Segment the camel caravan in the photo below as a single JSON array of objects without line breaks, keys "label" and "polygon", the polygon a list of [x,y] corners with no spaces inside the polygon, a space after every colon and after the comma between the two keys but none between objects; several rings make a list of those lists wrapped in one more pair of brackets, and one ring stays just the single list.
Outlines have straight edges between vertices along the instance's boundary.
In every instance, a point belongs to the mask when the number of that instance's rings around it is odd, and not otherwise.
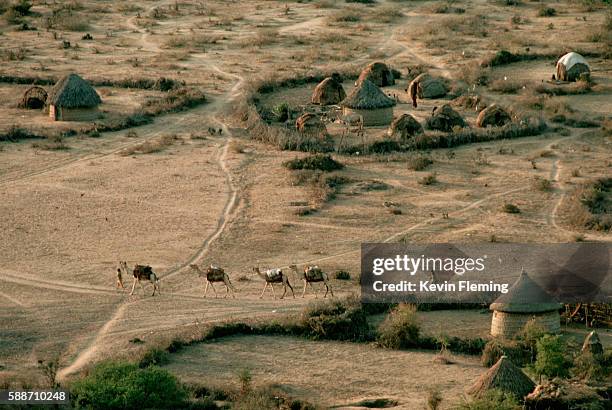
[{"label": "camel caravan", "polygon": [[[143,282],[149,282],[153,287],[152,297],[156,292],[160,294],[159,278],[153,271],[151,266],[136,264],[132,271],[128,267],[127,262],[120,261],[116,273],[116,289],[124,289],[123,276],[133,276],[134,280],[130,294],[133,295],[137,282],[145,293]],[[216,299],[218,295],[214,282],[223,283],[226,289],[224,297],[231,295],[234,299],[237,291],[224,269],[218,266],[210,265],[203,269],[196,264],[190,264],[189,268],[206,282],[204,297],[208,294],[209,285],[213,290]],[[329,294],[333,297],[333,290],[330,281],[329,275],[318,266],[305,265],[301,272],[294,263],[288,266],[304,283],[302,297],[305,297],[308,285],[317,299],[318,291],[312,284],[321,282],[326,289],[324,299]],[[265,284],[259,298],[263,298],[266,290],[270,287],[273,299],[277,299],[273,284],[282,284],[284,292],[279,299],[284,299],[288,287],[295,299],[294,289],[290,282],[288,275],[279,268],[267,269],[262,272],[258,266],[252,268],[253,274],[263,279]]]}]

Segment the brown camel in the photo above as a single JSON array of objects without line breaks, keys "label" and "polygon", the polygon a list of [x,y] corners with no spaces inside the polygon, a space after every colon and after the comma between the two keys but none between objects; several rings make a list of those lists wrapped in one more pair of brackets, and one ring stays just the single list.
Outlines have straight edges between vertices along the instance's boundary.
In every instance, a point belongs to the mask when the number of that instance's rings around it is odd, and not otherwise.
[{"label": "brown camel", "polygon": [[300,274],[295,264],[289,266],[289,268],[295,271],[298,276],[301,276],[304,282],[304,286],[302,294],[303,298],[305,295],[307,285],[310,285],[314,292],[316,297],[318,297],[318,290],[315,290],[311,283],[316,282],[323,282],[326,288],[324,299],[329,292],[333,298],[333,291],[329,283],[329,279],[328,275],[324,272],[317,266],[305,266],[302,274]]},{"label": "brown camel", "polygon": [[211,265],[204,272],[200,267],[195,264],[191,264],[190,266],[193,270],[197,272],[200,277],[205,277],[207,281],[204,296],[205,298],[210,284],[215,294],[215,298],[217,298],[217,293],[214,287],[213,282],[223,282],[226,287],[226,293],[225,298],[231,289],[234,299],[236,290],[232,284],[227,273],[225,273],[223,269],[219,267]]},{"label": "brown camel", "polygon": [[[153,292],[152,296],[156,295],[155,294],[156,290],[160,293],[159,279],[150,266],[137,264],[131,272],[134,278],[133,284],[130,295],[133,295],[135,289],[136,283],[140,284],[144,294],[144,287],[141,281],[145,280],[150,282],[153,286]],[[131,274],[130,273],[126,260],[120,263],[121,270],[127,275]]]},{"label": "brown camel", "polygon": [[289,282],[287,275],[283,273],[281,269],[269,269],[264,272],[260,271],[259,267],[254,267],[253,270],[258,276],[262,277],[265,281],[265,285],[260,296],[262,298],[269,284],[270,285],[274,299],[276,298],[273,285],[275,283],[283,283],[284,291],[280,299],[283,299],[287,291],[287,287],[290,288],[293,296],[295,299],[295,294],[293,288]]}]

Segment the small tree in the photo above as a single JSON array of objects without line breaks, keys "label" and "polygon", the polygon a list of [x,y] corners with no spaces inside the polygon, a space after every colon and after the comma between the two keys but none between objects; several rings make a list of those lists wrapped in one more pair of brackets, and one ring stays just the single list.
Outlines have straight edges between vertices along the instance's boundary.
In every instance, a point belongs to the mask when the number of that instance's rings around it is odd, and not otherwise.
[{"label": "small tree", "polygon": [[542,375],[549,377],[568,377],[568,362],[565,356],[565,343],[561,340],[559,336],[545,335],[536,342],[537,357],[534,366],[535,373],[539,375],[541,380]]},{"label": "small tree", "polygon": [[545,335],[546,331],[542,324],[538,322],[534,317],[525,324],[522,330],[517,337],[526,345],[530,352],[530,360],[532,364],[535,359],[536,347],[537,341]]},{"label": "small tree", "polygon": [[378,342],[381,346],[394,349],[408,348],[417,346],[419,341],[419,335],[420,329],[415,305],[405,304],[401,304],[391,311],[379,328],[379,333]]}]

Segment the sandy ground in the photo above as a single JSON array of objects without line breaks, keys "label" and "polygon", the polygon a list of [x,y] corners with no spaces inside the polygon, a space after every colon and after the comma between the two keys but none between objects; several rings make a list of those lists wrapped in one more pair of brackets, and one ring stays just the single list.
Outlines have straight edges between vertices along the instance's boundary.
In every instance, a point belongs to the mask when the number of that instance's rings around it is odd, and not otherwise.
[{"label": "sandy ground", "polygon": [[[260,76],[295,75],[332,67],[360,66],[379,58],[405,72],[406,66],[425,62],[434,73],[453,77],[462,63],[478,59],[497,47],[497,39],[444,29],[461,16],[431,13],[432,2],[405,3],[385,2],[374,7],[291,3],[287,13],[284,2],[252,1],[239,9],[227,1],[181,2],[178,12],[171,9],[174,2],[82,2],[77,16],[88,16],[93,42],[81,41],[83,33],[66,29],[43,30],[42,19],[32,18],[39,31],[19,31],[1,22],[1,51],[26,48],[24,60],[3,60],[0,74],[58,76],[72,70],[91,78],[174,77],[205,90],[211,102],[187,111],[161,116],[151,124],[135,128],[136,137],[127,137],[127,131],[103,133],[100,138],[68,138],[68,150],[50,151],[32,148],[32,142],[0,143],[0,282],[0,340],[0,373],[18,374],[33,370],[37,359],[59,355],[65,377],[103,358],[131,353],[130,339],[171,333],[191,324],[240,318],[273,317],[303,308],[314,297],[280,300],[258,298],[264,282],[250,274],[252,266],[271,267],[317,263],[328,271],[348,269],[354,278],[350,282],[331,281],[339,297],[358,291],[359,245],[363,241],[465,242],[482,241],[547,242],[573,241],[580,234],[586,239],[610,241],[610,236],[577,230],[566,223],[564,202],[577,184],[610,173],[610,138],[595,130],[574,129],[510,141],[479,144],[432,152],[434,164],[424,171],[409,171],[405,156],[341,158],[347,167],[341,174],[354,180],[316,213],[305,217],[296,216],[290,201],[312,201],[312,194],[307,187],[292,185],[290,173],[280,164],[299,155],[250,141],[223,113],[231,110],[248,81]],[[566,46],[563,31],[575,30],[577,47],[596,46],[582,40],[604,15],[554,3],[564,13],[556,18],[537,18],[535,4],[508,9],[481,0],[472,1],[466,15],[487,14],[490,32],[510,30],[509,19],[518,12],[530,20],[506,36],[509,45],[543,51]],[[114,290],[114,272],[119,259],[152,265],[162,279],[160,297]],[[74,124],[48,122],[43,113],[19,112],[14,106],[24,87],[0,83],[0,129],[26,124],[52,129],[72,128]],[[202,298],[203,282],[186,267],[193,262],[223,265],[239,291],[235,299]],[[609,115],[609,62],[596,60],[594,77],[604,88],[592,94],[560,98],[588,116]],[[457,396],[460,376],[477,370],[469,360],[452,368],[458,373],[431,370],[430,354],[375,352],[390,364],[396,356],[429,374],[423,384],[441,376]],[[130,110],[156,93],[110,88],[106,88],[104,102],[114,111]],[[550,63],[533,62],[494,71],[495,76],[524,70],[534,83],[550,76]],[[161,152],[143,155],[123,155],[126,149],[170,134],[179,138]],[[537,175],[554,181],[550,192],[535,191],[527,182]],[[384,181],[388,190],[360,191],[359,182]],[[414,114],[421,120],[441,101],[425,101]],[[522,214],[510,215],[499,211],[506,201],[519,205]],[[430,186],[419,185],[418,178],[435,171],[439,182]],[[339,22],[334,16],[346,12],[359,14],[359,22]],[[394,216],[382,205],[385,200],[399,203],[403,213]],[[308,89],[286,91],[287,98],[308,99]],[[400,14],[388,20],[388,13],[374,13],[382,6],[398,8]],[[520,98],[479,90],[494,101]],[[209,136],[204,132],[208,126],[223,127],[223,136]],[[59,49],[62,38],[79,44],[79,48]],[[385,371],[385,366],[363,366],[360,371]],[[292,354],[290,361],[311,360],[308,355]],[[437,33],[428,32],[435,20],[443,23]],[[363,380],[350,398],[369,388]],[[42,14],[51,12],[46,5],[33,8]],[[163,11],[163,18],[150,17],[156,8]],[[290,273],[291,282],[301,290],[299,279]],[[392,90],[399,92],[405,87],[403,81]],[[588,15],[589,24],[580,23],[582,15]],[[230,341],[239,351],[239,339]],[[305,347],[309,342],[289,340]],[[542,45],[543,33],[551,42]]]},{"label": "sandy ground", "polygon": [[375,348],[368,345],[334,342],[317,342],[285,337],[248,336],[226,338],[219,342],[202,344],[172,356],[172,362],[165,367],[178,374],[185,380],[198,381],[209,380],[219,384],[237,384],[237,374],[244,369],[251,370],[254,385],[273,385],[295,397],[315,402],[327,407],[346,405],[365,399],[390,398],[399,401],[398,409],[415,409],[425,406],[428,390],[436,388],[441,391],[443,399],[447,404],[455,402],[463,395],[463,389],[483,372],[477,358],[464,356],[451,356],[455,364],[448,365],[433,363],[435,353],[390,351]]}]

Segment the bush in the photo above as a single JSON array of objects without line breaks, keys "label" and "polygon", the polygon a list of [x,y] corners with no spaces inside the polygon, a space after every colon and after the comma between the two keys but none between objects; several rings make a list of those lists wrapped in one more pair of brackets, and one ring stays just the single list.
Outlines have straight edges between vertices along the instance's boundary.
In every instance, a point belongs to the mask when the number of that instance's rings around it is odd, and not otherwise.
[{"label": "bush", "polygon": [[349,272],[344,270],[337,270],[334,275],[335,279],[342,280],[350,280],[351,277]]},{"label": "bush", "polygon": [[408,159],[407,164],[409,169],[416,171],[420,171],[426,168],[434,162],[431,157],[419,154],[419,155],[412,156]]},{"label": "bush", "polygon": [[549,191],[552,187],[552,181],[542,177],[536,176],[533,180],[532,184],[534,188],[534,189],[542,191]]},{"label": "bush", "polygon": [[576,376],[586,381],[591,381],[604,380],[610,374],[610,370],[609,366],[606,366],[602,358],[596,357],[590,351],[585,351],[580,354],[574,359],[572,373]]},{"label": "bush", "polygon": [[424,185],[431,185],[437,183],[437,173],[433,172],[426,175],[420,179],[418,181],[419,184]]},{"label": "bush", "polygon": [[502,211],[506,213],[515,214],[517,214],[521,212],[519,208],[515,205],[510,203],[505,203],[502,207]]},{"label": "bush", "polygon": [[538,16],[541,17],[551,17],[556,16],[557,12],[555,11],[557,10],[551,7],[543,6],[539,8],[538,12]]},{"label": "bush", "polygon": [[502,345],[497,339],[493,339],[486,343],[481,359],[481,363],[483,366],[488,368],[494,365],[505,353]]},{"label": "bush", "polygon": [[359,302],[353,299],[347,299],[342,301],[338,300],[321,302],[308,306],[302,314],[300,324],[305,330],[306,335],[315,339],[343,340],[356,341],[356,342],[372,340],[372,331],[367,321],[367,317]]},{"label": "bush", "polygon": [[152,366],[156,366],[166,364],[168,361],[168,351],[163,350],[159,348],[152,348],[146,351],[141,358],[138,363],[139,368],[144,368]]},{"label": "bush", "polygon": [[517,62],[522,60],[521,56],[513,53],[506,50],[501,50],[496,52],[496,54],[483,64],[491,67],[495,66],[499,66]]},{"label": "bush", "polygon": [[541,376],[543,375],[551,378],[554,377],[567,377],[569,366],[565,356],[566,345],[560,338],[559,336],[545,335],[536,342],[536,348],[537,352],[536,361],[534,365],[534,371]]},{"label": "bush", "polygon": [[147,408],[177,408],[184,407],[187,400],[187,394],[178,381],[172,374],[165,370],[153,367],[142,369],[135,364],[119,362],[106,362],[96,366],[89,375],[82,379],[77,381],[72,385],[71,394],[74,404],[78,408],[113,409],[131,409],[142,408],[145,403]]},{"label": "bush", "polygon": [[390,312],[378,329],[379,333],[378,338],[378,344],[386,348],[399,349],[419,346],[419,335],[420,329],[417,316],[417,310],[415,305],[403,304],[399,304],[395,309]]},{"label": "bush", "polygon": [[330,155],[318,154],[299,159],[298,158],[284,162],[283,165],[287,168],[293,170],[309,169],[310,170],[319,170],[328,172],[338,170],[344,168],[343,164],[335,160]]},{"label": "bush", "polygon": [[498,410],[519,410],[522,408],[518,403],[514,395],[503,392],[497,389],[493,389],[486,392],[482,398],[476,399],[470,402],[465,402],[456,407],[460,410],[489,410],[493,409]]}]

